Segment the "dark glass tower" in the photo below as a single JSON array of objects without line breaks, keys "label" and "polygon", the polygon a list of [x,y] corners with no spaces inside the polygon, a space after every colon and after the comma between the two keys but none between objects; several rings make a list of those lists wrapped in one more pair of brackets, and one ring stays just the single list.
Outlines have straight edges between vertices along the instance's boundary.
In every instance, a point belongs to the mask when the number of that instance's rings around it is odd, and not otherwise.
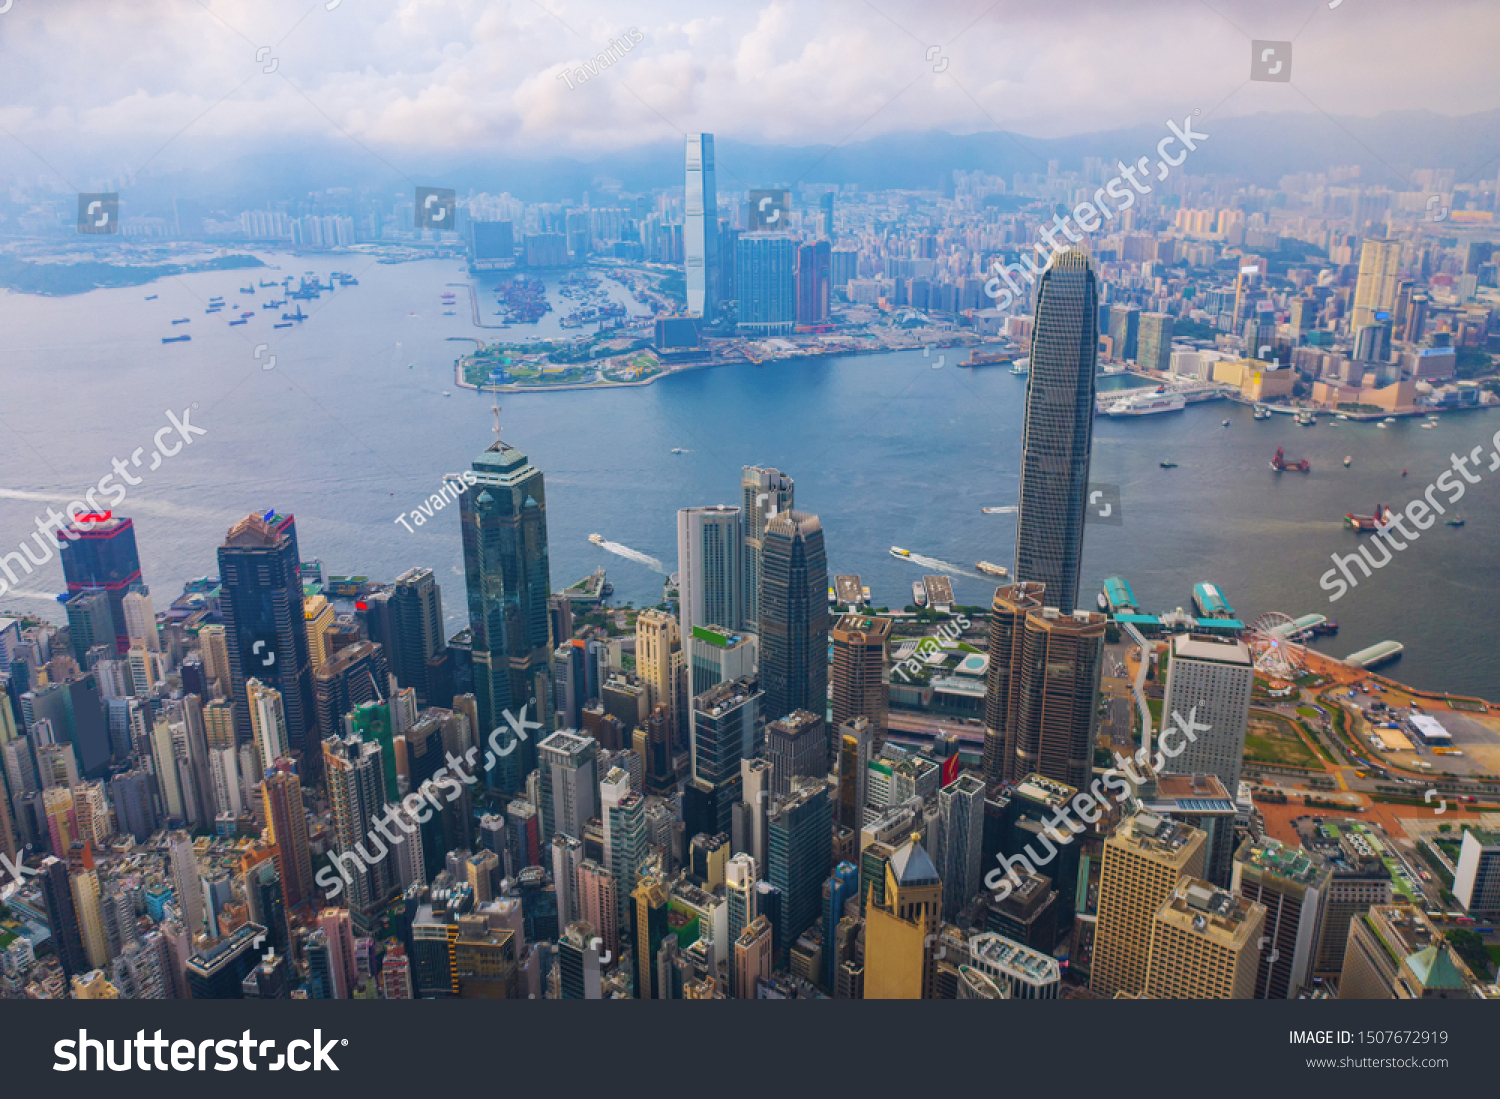
[{"label": "dark glass tower", "polygon": [[1075,250],[1056,256],[1038,284],[1024,422],[1014,575],[1017,581],[1044,583],[1049,603],[1067,613],[1075,607],[1078,589],[1095,404],[1098,309],[1097,278],[1086,256]]},{"label": "dark glass tower", "polygon": [[384,646],[390,669],[401,687],[415,689],[418,706],[441,705],[428,697],[428,662],[439,654],[444,644],[440,589],[430,568],[412,568],[397,578],[393,587],[370,597],[366,622],[371,639]]},{"label": "dark glass tower", "polygon": [[246,684],[252,677],[281,692],[290,748],[301,752],[306,776],[321,769],[321,755],[315,715],[311,661],[303,607],[303,594],[294,517],[271,514],[270,521],[253,513],[232,527],[218,553],[221,586],[220,601],[230,666],[231,698],[235,705],[236,742],[243,744],[252,739]]},{"label": "dark glass tower", "polygon": [[[474,480],[461,497],[461,519],[472,650],[473,686],[477,701],[480,743],[486,743],[495,728],[509,728],[503,714],[508,710],[519,717],[523,706],[529,707],[526,717],[550,729],[552,708],[550,619],[548,605],[550,587],[543,475],[522,452],[498,440],[472,463]],[[489,785],[503,795],[520,793],[527,775],[535,768],[537,736],[532,735],[503,757],[486,773]]]},{"label": "dark glass tower", "polygon": [[60,858],[51,855],[42,861],[41,878],[42,893],[55,953],[66,975],[70,977],[82,975],[90,970],[74,903],[67,863]]},{"label": "dark glass tower", "polygon": [[[128,650],[129,643],[123,610],[123,599],[132,585],[141,581],[141,571],[132,519],[115,518],[85,526],[71,525],[55,534],[69,594],[100,588],[108,593],[117,652],[123,653]],[[69,538],[68,533],[76,535],[76,541]]]},{"label": "dark glass tower", "polygon": [[823,718],[827,713],[827,654],[829,631],[826,558],[821,525],[817,516],[792,510],[770,518],[763,538],[760,617],[761,661],[761,686],[765,696],[764,714],[772,721],[801,709]]}]

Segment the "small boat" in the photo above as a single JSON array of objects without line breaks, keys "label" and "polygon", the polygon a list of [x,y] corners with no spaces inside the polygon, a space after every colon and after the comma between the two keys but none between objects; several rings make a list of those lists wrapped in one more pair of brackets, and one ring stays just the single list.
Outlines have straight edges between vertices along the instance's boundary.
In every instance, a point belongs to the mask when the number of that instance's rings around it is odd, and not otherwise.
[{"label": "small boat", "polygon": [[1340,413],[1335,417],[1339,420],[1348,420],[1349,418],[1348,414]]},{"label": "small boat", "polygon": [[1102,591],[1096,594],[1097,604],[1101,612],[1107,612],[1109,608],[1108,600]]},{"label": "small boat", "polygon": [[1408,472],[1405,468],[1402,472],[1402,477],[1404,478],[1408,476]]},{"label": "small boat", "polygon": [[908,558],[911,554],[909,550],[895,546],[890,547],[890,552],[892,556],[897,557]]},{"label": "small boat", "polygon": [[674,454],[682,454],[686,452],[681,448],[672,448],[671,453]]},{"label": "small boat", "polygon": [[871,597],[870,587],[866,586],[861,586],[861,592],[862,600],[867,603],[868,603]]},{"label": "small boat", "polygon": [[1352,465],[1352,456],[1346,455],[1343,460],[1343,465],[1347,468]]},{"label": "small boat", "polygon": [[166,344],[180,342],[187,342],[191,340],[191,335],[180,335],[182,336],[168,337],[163,337],[161,343]]},{"label": "small boat", "polygon": [[445,397],[451,397],[451,393],[448,391],[442,391],[441,395]]},{"label": "small boat", "polygon": [[1013,513],[1017,510],[1017,506],[999,506],[995,507],[981,507],[982,514],[1006,514]]},{"label": "small boat", "polygon": [[1311,426],[1315,424],[1316,420],[1315,413],[1309,410],[1304,409],[1296,413],[1295,419],[1298,424],[1304,426]]},{"label": "small boat", "polygon": [[1387,429],[1389,425],[1384,422],[1382,422],[1377,425],[1380,429]]},{"label": "small boat", "polygon": [[1434,429],[1437,425],[1433,421],[1428,421],[1421,424],[1422,429]]},{"label": "small boat", "polygon": [[1230,420],[1226,419],[1222,421],[1222,427],[1230,427]]},{"label": "small boat", "polygon": [[1465,520],[1460,514],[1454,514],[1456,515],[1445,520],[1445,524],[1454,527],[1461,527],[1465,525]]},{"label": "small boat", "polygon": [[1386,417],[1382,422],[1389,424],[1397,422],[1395,417]]},{"label": "small boat", "polygon": [[980,572],[995,576],[1002,577],[1008,576],[1008,571],[1005,567],[996,565],[986,561],[978,561],[975,566]]},{"label": "small boat", "polygon": [[593,544],[600,546],[604,546],[605,542],[601,534],[594,533],[588,536],[588,540]]},{"label": "small boat", "polygon": [[1269,419],[1272,414],[1269,408],[1260,404],[1255,404],[1253,411],[1253,419],[1258,420]]},{"label": "small boat", "polygon": [[180,319],[175,319],[170,322],[174,325],[190,323],[190,318],[184,318]]},{"label": "small boat", "polygon": [[242,319],[248,319],[254,316],[254,311],[247,311],[240,314]]},{"label": "small boat", "polygon": [[277,323],[273,325],[273,328],[280,329],[290,328],[294,326],[292,322],[286,322],[282,323]]},{"label": "small boat", "polygon": [[1159,463],[1160,468],[1169,469],[1177,468],[1178,464],[1174,461],[1164,460]]},{"label": "small boat", "polygon": [[229,322],[229,326],[245,325],[248,323],[246,319],[239,319],[237,320],[233,320]]},{"label": "small boat", "polygon": [[145,296],[145,300],[149,301],[153,300],[157,300],[158,295],[155,294],[151,295]]}]

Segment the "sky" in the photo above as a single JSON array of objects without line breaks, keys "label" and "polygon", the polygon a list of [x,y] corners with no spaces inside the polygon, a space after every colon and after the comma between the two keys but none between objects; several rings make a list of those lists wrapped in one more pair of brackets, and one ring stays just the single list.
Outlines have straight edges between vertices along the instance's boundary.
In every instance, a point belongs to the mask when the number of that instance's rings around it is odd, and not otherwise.
[{"label": "sky", "polygon": [[[1059,137],[1179,119],[1197,108],[1202,118],[1286,111],[1368,116],[1413,108],[1460,116],[1500,108],[1500,67],[1492,64],[1500,7],[1485,0],[778,0],[722,4],[588,0],[7,0],[0,24],[0,176],[77,188],[103,177],[211,165],[219,159],[322,140],[382,152],[452,157],[468,150],[584,159],[705,130],[755,143],[842,145],[890,132],[1006,130],[1039,137]],[[1248,80],[1254,39],[1292,42],[1291,82]],[[640,37],[630,51],[581,82],[571,74],[610,45]]]}]

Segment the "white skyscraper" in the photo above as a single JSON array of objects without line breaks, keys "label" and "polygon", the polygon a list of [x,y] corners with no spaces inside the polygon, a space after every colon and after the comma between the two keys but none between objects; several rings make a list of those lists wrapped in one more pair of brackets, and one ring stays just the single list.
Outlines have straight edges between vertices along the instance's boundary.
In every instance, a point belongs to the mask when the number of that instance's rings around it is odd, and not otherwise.
[{"label": "white skyscraper", "polygon": [[720,264],[713,134],[689,134],[686,139],[686,166],[683,247],[685,267],[687,311],[711,322],[718,308]]},{"label": "white skyscraper", "polygon": [[262,765],[269,769],[276,760],[288,755],[288,736],[282,696],[278,690],[266,686],[257,679],[250,679],[246,685],[247,704],[249,711],[253,739],[259,748]]},{"label": "white skyscraper", "polygon": [[678,557],[681,635],[685,648],[694,626],[719,626],[733,630],[740,628],[744,617],[743,552],[740,507],[725,505],[683,508],[678,513]]},{"label": "white skyscraper", "polygon": [[1238,789],[1255,671],[1249,649],[1241,641],[1191,634],[1174,637],[1168,673],[1161,736],[1173,727],[1173,713],[1193,719],[1197,739],[1189,741],[1181,730],[1167,739],[1172,748],[1185,744],[1182,752],[1166,764],[1169,772],[1182,774],[1205,773],[1217,776],[1232,796]]},{"label": "white skyscraper", "polygon": [[145,647],[152,652],[160,652],[160,644],[153,603],[148,592],[140,590],[128,592],[122,599],[122,606],[127,634],[132,641],[141,640],[145,642]]}]

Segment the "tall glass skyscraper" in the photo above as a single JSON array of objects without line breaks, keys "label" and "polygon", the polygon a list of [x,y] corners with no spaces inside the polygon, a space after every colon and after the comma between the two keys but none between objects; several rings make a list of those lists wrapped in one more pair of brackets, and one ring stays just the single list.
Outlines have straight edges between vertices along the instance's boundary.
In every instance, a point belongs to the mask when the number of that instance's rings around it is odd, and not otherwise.
[{"label": "tall glass skyscraper", "polygon": [[793,510],[780,513],[768,521],[762,553],[760,633],[761,645],[761,685],[765,694],[767,719],[774,720],[800,709],[824,718],[828,711],[827,689],[828,671],[827,654],[830,620],[827,601],[827,567],[822,528],[818,516]]},{"label": "tall glass skyscraper", "polygon": [[679,586],[680,596],[680,633],[685,642],[692,637],[693,626],[719,626],[729,630],[739,629],[744,618],[744,550],[740,508],[727,505],[680,508],[677,519]]},{"label": "tall glass skyscraper", "polygon": [[687,311],[713,321],[719,302],[720,267],[713,134],[689,134],[686,139],[686,163],[684,224],[684,251]]},{"label": "tall glass skyscraper", "polygon": [[255,513],[232,526],[217,553],[221,584],[220,603],[229,664],[230,696],[235,705],[235,739],[242,744],[253,739],[246,683],[252,678],[281,693],[289,748],[301,752],[306,774],[316,775],[321,766],[310,654],[303,603],[303,595],[294,517],[271,514],[269,520]]},{"label": "tall glass skyscraper", "polygon": [[1049,604],[1071,612],[1077,600],[1096,393],[1098,287],[1095,272],[1084,253],[1071,251],[1055,256],[1038,285],[1024,420],[1014,576],[1018,581],[1043,582]]},{"label": "tall glass skyscraper", "polygon": [[744,629],[757,632],[760,609],[760,584],[761,554],[765,527],[771,516],[794,508],[794,482],[791,477],[774,468],[747,466],[742,468],[742,516],[744,523]]},{"label": "tall glass skyscraper", "polygon": [[[527,717],[550,728],[552,711],[550,618],[548,608],[550,584],[543,475],[522,452],[498,440],[471,464],[477,478],[462,494],[460,505],[472,651],[473,686],[477,701],[480,743],[485,744],[494,729],[508,726],[503,715],[508,709],[519,717],[522,706],[530,706]],[[519,793],[536,763],[536,737],[529,738],[500,758],[486,776],[490,786],[506,796]]]},{"label": "tall glass skyscraper", "polygon": [[99,589],[107,592],[110,603],[115,646],[118,653],[125,653],[129,646],[122,601],[132,585],[141,582],[141,571],[132,518],[118,517],[85,525],[73,524],[56,532],[60,558],[69,594]]},{"label": "tall glass skyscraper", "polygon": [[793,236],[779,233],[756,232],[742,235],[736,245],[735,277],[739,332],[752,337],[784,336],[791,334],[797,321],[795,273],[797,264],[798,242]]}]

